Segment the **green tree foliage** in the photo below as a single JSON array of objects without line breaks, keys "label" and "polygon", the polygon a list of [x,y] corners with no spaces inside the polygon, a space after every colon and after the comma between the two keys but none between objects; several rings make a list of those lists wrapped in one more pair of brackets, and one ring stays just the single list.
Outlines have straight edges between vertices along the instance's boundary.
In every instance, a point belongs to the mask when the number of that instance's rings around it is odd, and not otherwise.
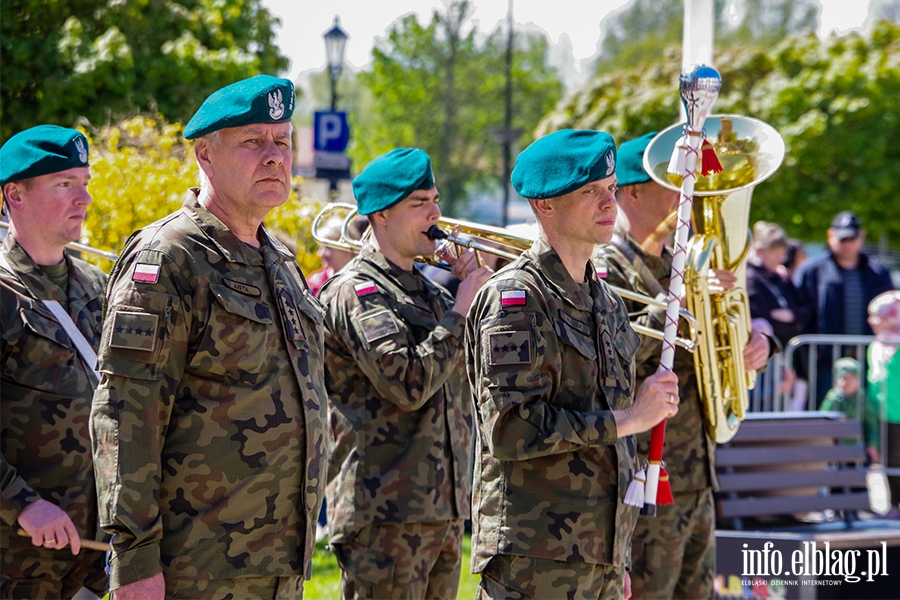
[{"label": "green tree foliage", "polygon": [[[683,0],[634,0],[628,5],[606,17],[601,24],[602,32],[600,58],[597,63],[597,73],[603,73],[658,60],[670,45],[681,45],[684,15]],[[750,46],[771,47],[792,33],[816,31],[821,8],[817,0],[715,0],[714,5],[717,50]]]},{"label": "green tree foliage", "polygon": [[[873,241],[887,234],[889,246],[900,248],[900,102],[900,25],[883,20],[865,37],[855,33],[821,40],[813,35],[789,37],[771,50],[736,49],[719,52],[715,63],[723,78],[723,88],[713,110],[717,114],[731,113],[754,117],[769,123],[785,138],[786,158],[778,173],[755,189],[750,218],[778,222],[799,239],[820,241],[833,216],[841,210],[853,209],[860,215]],[[680,71],[680,49],[671,46],[662,60],[631,69],[600,75],[561,105],[538,126],[538,135],[566,127],[593,128],[610,132],[620,142],[676,123],[680,104],[677,79]]]},{"label": "green tree foliage", "polygon": [[273,28],[278,22],[260,0],[4,0],[0,6],[0,61],[4,73],[0,103],[0,138],[5,139],[17,131],[45,122],[73,126],[81,116],[97,126],[116,121],[123,116],[142,112],[161,113],[170,121],[186,122],[207,95],[225,84],[260,73],[277,73],[287,68],[287,60],[275,46]]},{"label": "green tree foliage", "polygon": [[[163,120],[139,116],[90,131],[80,128],[89,137],[91,170],[90,190],[92,198],[83,230],[84,242],[97,249],[118,253],[131,233],[179,209],[189,188],[199,186],[198,168],[193,151],[193,142],[184,139],[181,125],[167,123]],[[312,221],[320,207],[317,200],[299,199],[293,191],[287,202],[269,213],[265,222],[275,235],[295,251],[301,267],[306,274],[320,267],[316,243],[309,235]],[[86,258],[107,271],[113,266],[103,259],[91,256]],[[297,178],[293,186],[295,191],[301,182]]]},{"label": "green tree foliage", "polygon": [[[371,93],[374,105],[365,128],[357,128],[350,154],[361,168],[377,155],[396,147],[414,146],[426,150],[432,158],[445,212],[453,216],[463,209],[470,191],[500,181],[501,146],[491,132],[504,124],[504,109],[506,34],[500,30],[483,37],[467,26],[471,12],[470,2],[456,0],[447,5],[444,12],[435,11],[428,23],[422,25],[412,13],[401,19],[373,49],[373,69],[358,76]],[[520,145],[529,143],[535,125],[560,97],[562,90],[555,71],[546,64],[547,42],[542,36],[519,36],[513,53],[514,117],[512,125],[526,131],[519,140]]]}]

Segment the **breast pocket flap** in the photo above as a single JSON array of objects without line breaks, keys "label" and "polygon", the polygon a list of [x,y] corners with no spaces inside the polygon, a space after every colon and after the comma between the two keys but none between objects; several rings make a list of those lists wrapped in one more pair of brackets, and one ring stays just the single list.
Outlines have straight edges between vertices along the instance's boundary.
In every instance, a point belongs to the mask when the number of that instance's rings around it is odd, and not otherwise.
[{"label": "breast pocket flap", "polygon": [[273,316],[270,307],[265,303],[248,296],[239,293],[221,284],[210,284],[210,290],[218,303],[225,311],[259,323],[268,325],[273,323]]},{"label": "breast pocket flap", "polygon": [[71,347],[72,343],[62,326],[53,318],[37,311],[33,311],[21,310],[20,314],[23,322],[31,331],[40,336],[65,347]]}]

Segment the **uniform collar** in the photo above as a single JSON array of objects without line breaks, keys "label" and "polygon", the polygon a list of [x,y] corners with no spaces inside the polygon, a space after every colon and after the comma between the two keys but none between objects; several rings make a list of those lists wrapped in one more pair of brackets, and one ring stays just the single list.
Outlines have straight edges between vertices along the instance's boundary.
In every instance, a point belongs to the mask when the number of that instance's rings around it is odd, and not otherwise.
[{"label": "uniform collar", "polygon": [[673,251],[670,246],[664,245],[661,257],[648,254],[634,238],[618,223],[614,226],[614,234],[622,239],[632,248],[636,255],[646,262],[647,259],[656,260],[666,260],[670,261]]},{"label": "uniform collar", "polygon": [[[545,239],[539,236],[526,253],[539,269],[550,285],[557,289],[559,296],[567,303],[579,310],[590,312],[595,310],[594,298],[584,291],[583,287],[575,282],[563,264],[557,253]],[[600,285],[596,272],[591,261],[587,260],[585,266],[585,279],[590,285],[591,289],[600,290],[598,299],[599,303],[598,309],[605,314],[612,311],[618,303],[605,287]]]},{"label": "uniform collar", "polygon": [[[15,270],[16,274],[33,298],[39,300],[52,300],[63,303],[68,303],[68,298],[64,296],[61,288],[52,282],[39,266],[15,240],[14,235],[10,231],[3,242],[3,248],[11,267]],[[70,283],[72,278],[77,276],[70,257],[67,250],[64,250],[64,258],[67,262]]]},{"label": "uniform collar", "polygon": [[396,281],[397,281],[401,288],[408,292],[420,292],[425,290],[424,276],[415,268],[411,271],[405,270],[391,262],[382,254],[375,249],[372,245],[367,243],[363,247],[360,252],[360,259],[365,261],[373,265],[378,269]]},{"label": "uniform collar", "polygon": [[[192,188],[187,194],[181,208],[229,262],[251,265],[258,261],[255,249],[243,242],[214,215],[198,203],[199,188]],[[294,255],[282,244],[273,238],[267,231],[264,226],[260,225],[258,237],[262,245],[258,252],[265,254],[267,248],[272,250],[283,260],[294,260]]]}]

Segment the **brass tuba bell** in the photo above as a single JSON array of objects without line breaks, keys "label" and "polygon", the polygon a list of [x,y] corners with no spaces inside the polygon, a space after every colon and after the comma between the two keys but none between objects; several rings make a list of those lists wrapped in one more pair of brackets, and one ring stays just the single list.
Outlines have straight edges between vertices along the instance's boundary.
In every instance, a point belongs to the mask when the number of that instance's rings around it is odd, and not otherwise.
[{"label": "brass tuba bell", "polygon": [[[689,241],[684,275],[685,283],[686,309],[696,317],[700,334],[693,356],[709,435],[718,443],[725,443],[735,435],[749,405],[749,390],[755,386],[756,372],[744,372],[743,353],[751,332],[749,304],[746,289],[746,260],[751,244],[749,225],[750,202],[754,187],[772,175],[782,163],[785,148],[782,137],[770,125],[752,118],[734,115],[712,115],[705,120],[704,133],[713,144],[724,171],[706,176],[696,175],[692,219],[693,234]],[[657,183],[671,190],[680,191],[681,179],[666,172],[675,147],[683,133],[683,124],[676,124],[660,132],[649,144],[644,155],[644,168]],[[710,295],[706,275],[710,268],[731,270],[738,279],[734,288],[722,294]]]}]

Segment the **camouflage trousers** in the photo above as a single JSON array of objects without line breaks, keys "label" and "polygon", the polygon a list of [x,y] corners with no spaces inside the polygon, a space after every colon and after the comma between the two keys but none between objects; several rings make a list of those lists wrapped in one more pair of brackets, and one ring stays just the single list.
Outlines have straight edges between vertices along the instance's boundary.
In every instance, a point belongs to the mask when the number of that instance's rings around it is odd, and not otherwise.
[{"label": "camouflage trousers", "polygon": [[230,579],[195,580],[191,579],[166,579],[166,599],[215,600],[297,600],[302,599],[304,580],[300,575],[289,577],[245,577]]},{"label": "camouflage trousers", "polygon": [[342,596],[345,600],[431,598],[452,600],[456,598],[460,578],[463,531],[463,519],[434,523],[403,523],[363,527],[352,539],[331,545],[341,569]]},{"label": "camouflage trousers", "polygon": [[675,505],[657,506],[657,518],[639,516],[633,537],[631,583],[633,598],[658,600],[671,598],[702,599],[712,598],[715,572],[715,538],[714,533],[715,519],[712,489],[675,493]]},{"label": "camouflage trousers", "polygon": [[514,555],[498,555],[491,558],[481,576],[481,580],[475,600],[521,600],[530,599],[545,600],[556,599],[589,600],[624,598],[624,569],[607,565],[565,562]]},{"label": "camouflage trousers", "polygon": [[101,597],[107,592],[108,580],[105,570],[105,553],[84,549],[77,556],[73,556],[69,548],[55,550],[36,547],[24,539],[9,542],[11,547],[0,549],[0,596],[4,599],[26,599],[30,600],[72,598],[83,586]]}]

